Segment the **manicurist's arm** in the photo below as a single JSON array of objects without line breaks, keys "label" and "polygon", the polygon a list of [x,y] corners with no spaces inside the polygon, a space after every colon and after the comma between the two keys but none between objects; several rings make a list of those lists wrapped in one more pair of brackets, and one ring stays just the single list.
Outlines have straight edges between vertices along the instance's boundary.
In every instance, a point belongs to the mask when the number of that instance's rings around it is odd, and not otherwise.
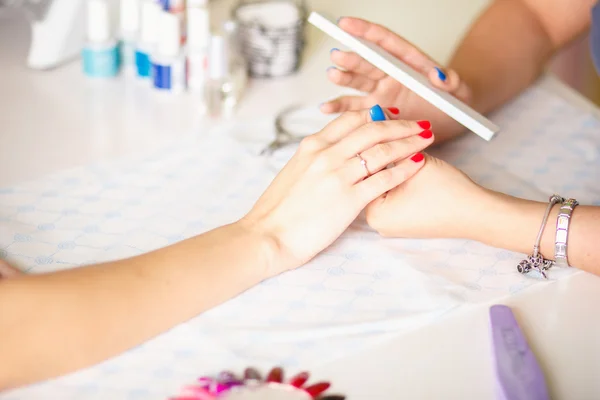
[{"label": "manicurist's arm", "polygon": [[[559,50],[587,29],[590,23],[590,12],[595,0],[495,0],[476,20],[463,39],[447,67],[442,65],[396,33],[378,24],[353,17],[342,17],[338,23],[341,28],[354,35],[381,47],[428,78],[432,85],[451,94],[482,113],[488,113],[516,96],[537,79],[552,56]],[[362,91],[364,95],[347,95],[322,103],[321,110],[326,113],[331,113],[364,108],[376,103],[390,107],[404,118],[430,120],[435,130],[437,144],[464,132],[464,127],[392,78],[363,59],[355,53],[332,49],[330,56],[332,63],[339,68],[328,68],[327,77],[332,83]],[[436,28],[423,24],[423,30]]]},{"label": "manicurist's arm", "polygon": [[549,60],[555,53],[582,33],[589,27],[591,9],[596,0],[496,0],[489,7],[475,22],[456,51],[449,65],[472,90],[472,105],[481,112],[486,113],[505,103],[526,88],[539,77]]}]

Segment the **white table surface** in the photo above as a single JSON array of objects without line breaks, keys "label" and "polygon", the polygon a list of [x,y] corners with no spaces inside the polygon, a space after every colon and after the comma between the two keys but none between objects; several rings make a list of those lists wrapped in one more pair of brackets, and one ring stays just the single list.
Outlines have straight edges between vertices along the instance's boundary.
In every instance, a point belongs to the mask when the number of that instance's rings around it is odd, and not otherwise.
[{"label": "white table surface", "polygon": [[[0,15],[0,173],[0,186],[16,184],[23,181],[42,177],[55,171],[144,151],[200,129],[211,123],[200,116],[195,105],[188,96],[160,96],[134,82],[123,79],[108,81],[88,80],[82,76],[78,62],[51,71],[41,72],[27,70],[24,65],[29,37],[27,26],[22,20]],[[350,399],[428,398],[465,399],[493,399],[493,378],[490,354],[487,308],[479,305],[427,327],[382,344],[373,349],[348,356],[314,371],[319,377],[332,379],[337,390],[348,394]],[[546,285],[541,285],[505,300],[513,308],[544,368],[553,397],[557,399],[600,399],[600,380],[596,379],[600,366],[600,320],[597,309],[600,304],[600,278],[584,273],[579,273],[560,281]],[[446,60],[469,23],[486,4],[487,0],[426,1],[388,0],[369,2],[343,0],[317,1],[311,2],[315,9],[334,15],[356,15],[379,22],[396,30],[441,61]],[[238,111],[238,117],[271,116],[287,105],[299,103],[316,104],[337,93],[338,89],[326,83],[324,70],[328,65],[328,50],[336,45],[310,28],[306,61],[300,73],[285,79],[252,82]],[[581,107],[592,108],[588,103],[552,79],[545,82]],[[226,6],[231,1],[219,0],[218,7]],[[223,7],[215,11],[223,15]]]}]

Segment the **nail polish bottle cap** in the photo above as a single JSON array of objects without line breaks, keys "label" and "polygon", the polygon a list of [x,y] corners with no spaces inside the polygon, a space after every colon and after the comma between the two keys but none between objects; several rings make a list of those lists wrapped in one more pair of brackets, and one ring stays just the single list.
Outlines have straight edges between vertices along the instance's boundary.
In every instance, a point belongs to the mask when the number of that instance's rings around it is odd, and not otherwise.
[{"label": "nail polish bottle cap", "polygon": [[108,5],[105,0],[88,0],[87,5],[87,38],[90,42],[101,43],[110,40],[111,35],[110,28],[110,22]]},{"label": "nail polish bottle cap", "polygon": [[147,0],[142,3],[141,18],[141,42],[147,45],[155,45],[158,37],[157,29],[159,16],[162,11],[159,5],[156,2]]},{"label": "nail polish bottle cap", "polygon": [[212,36],[210,41],[209,62],[209,77],[212,79],[222,79],[228,74],[228,58],[225,39],[223,36],[215,35]]},{"label": "nail polish bottle cap", "polygon": [[180,28],[180,21],[177,15],[167,12],[161,12],[159,18],[159,32],[157,44],[157,51],[161,56],[168,57],[175,57],[179,55],[180,51],[180,43],[181,39]]},{"label": "nail polish bottle cap", "polygon": [[208,47],[210,40],[210,20],[208,10],[201,8],[188,8],[187,13],[187,41],[189,48],[193,50],[200,49],[205,49]]},{"label": "nail polish bottle cap", "polygon": [[125,34],[134,35],[138,33],[140,22],[140,7],[139,0],[121,0],[120,5],[120,21],[121,33]]}]

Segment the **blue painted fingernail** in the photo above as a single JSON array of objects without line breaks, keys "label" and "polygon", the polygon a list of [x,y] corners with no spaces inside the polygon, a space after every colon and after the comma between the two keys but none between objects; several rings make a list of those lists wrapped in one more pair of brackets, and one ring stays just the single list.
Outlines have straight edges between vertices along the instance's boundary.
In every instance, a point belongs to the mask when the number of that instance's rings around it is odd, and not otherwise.
[{"label": "blue painted fingernail", "polygon": [[338,69],[334,66],[329,66],[326,70],[327,72],[333,69]]},{"label": "blue painted fingernail", "polygon": [[386,117],[384,112],[380,105],[375,105],[369,110],[372,121],[376,122],[377,121],[385,121]]},{"label": "blue painted fingernail", "polygon": [[330,51],[330,53],[333,53],[335,51],[339,51],[339,49],[337,48],[332,48]]},{"label": "blue painted fingernail", "polygon": [[442,81],[446,81],[447,77],[445,73],[438,67],[435,67],[436,72],[437,71],[439,79]]}]

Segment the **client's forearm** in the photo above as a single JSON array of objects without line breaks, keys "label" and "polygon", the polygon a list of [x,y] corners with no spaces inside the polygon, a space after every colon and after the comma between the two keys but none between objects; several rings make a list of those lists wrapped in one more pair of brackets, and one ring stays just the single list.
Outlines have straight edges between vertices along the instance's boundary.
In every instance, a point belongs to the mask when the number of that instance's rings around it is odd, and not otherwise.
[{"label": "client's forearm", "polygon": [[49,274],[26,276],[0,280],[0,390],[69,372],[101,361],[128,349],[238,294],[271,275],[270,265],[274,247],[265,238],[246,229],[239,224],[232,224],[153,252],[125,260]]},{"label": "client's forearm", "polygon": [[[543,203],[520,199],[493,192],[485,215],[480,222],[481,229],[475,233],[473,238],[487,244],[497,247],[528,254],[531,253],[548,203]],[[600,275],[600,207],[578,206],[573,212],[569,228],[568,243],[568,258],[570,265],[595,274]],[[554,259],[554,249],[556,226],[556,219],[559,212],[559,205],[554,205],[542,236],[540,251],[546,259]]]}]

